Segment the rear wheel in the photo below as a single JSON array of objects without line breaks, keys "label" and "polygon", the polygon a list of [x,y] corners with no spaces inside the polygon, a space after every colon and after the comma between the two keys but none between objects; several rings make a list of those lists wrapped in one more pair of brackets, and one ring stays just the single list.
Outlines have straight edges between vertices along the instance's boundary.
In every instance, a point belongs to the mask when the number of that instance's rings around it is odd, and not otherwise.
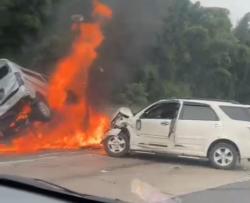
[{"label": "rear wheel", "polygon": [[108,155],[112,156],[113,157],[120,157],[124,156],[128,153],[129,149],[129,140],[127,135],[123,133],[122,133],[118,135],[109,136],[105,141],[104,144],[104,148]]},{"label": "rear wheel", "polygon": [[211,149],[209,153],[209,159],[212,166],[218,169],[224,169],[224,170],[236,168],[237,162],[239,158],[239,154],[236,148],[232,144],[226,143],[221,142],[214,145]]}]

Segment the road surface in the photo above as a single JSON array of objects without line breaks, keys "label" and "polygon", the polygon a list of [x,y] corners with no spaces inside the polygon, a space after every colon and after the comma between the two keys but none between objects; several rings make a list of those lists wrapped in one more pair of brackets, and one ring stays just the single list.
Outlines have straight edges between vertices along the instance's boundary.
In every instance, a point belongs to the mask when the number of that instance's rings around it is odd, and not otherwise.
[{"label": "road surface", "polygon": [[250,181],[245,181],[243,182],[242,182],[231,184],[224,186],[203,191],[194,193],[180,197],[179,196],[179,201],[180,199],[182,203],[212,203],[210,202],[217,203],[245,203],[249,203],[250,201]]},{"label": "road surface", "polygon": [[[175,202],[194,202],[201,197],[199,195],[215,194],[215,190],[210,189],[220,186],[250,180],[250,165],[246,163],[241,167],[233,171],[225,171],[213,169],[204,161],[171,158],[157,157],[150,155],[135,155],[125,158],[112,158],[107,156],[102,149],[85,149],[85,150],[65,152],[42,153],[33,155],[7,156],[0,157],[0,174],[18,175],[26,177],[39,178],[68,188],[78,192],[105,197],[116,198],[130,202],[145,202],[142,200],[151,198],[152,202],[156,199],[167,199],[176,197]],[[198,191],[203,191],[205,192],[194,193]]]}]

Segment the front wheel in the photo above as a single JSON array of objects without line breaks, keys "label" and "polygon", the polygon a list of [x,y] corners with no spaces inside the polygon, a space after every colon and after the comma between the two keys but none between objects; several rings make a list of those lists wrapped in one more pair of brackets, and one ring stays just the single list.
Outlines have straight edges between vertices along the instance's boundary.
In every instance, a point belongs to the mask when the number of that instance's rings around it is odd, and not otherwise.
[{"label": "front wheel", "polygon": [[104,142],[104,148],[108,155],[112,156],[113,157],[121,157],[126,155],[129,151],[129,140],[127,135],[122,133],[118,135],[113,135],[108,137]]},{"label": "front wheel", "polygon": [[209,153],[209,159],[212,166],[218,169],[225,169],[223,170],[233,169],[236,167],[238,159],[239,159],[239,154],[237,150],[233,145],[226,143],[216,143],[211,149]]}]

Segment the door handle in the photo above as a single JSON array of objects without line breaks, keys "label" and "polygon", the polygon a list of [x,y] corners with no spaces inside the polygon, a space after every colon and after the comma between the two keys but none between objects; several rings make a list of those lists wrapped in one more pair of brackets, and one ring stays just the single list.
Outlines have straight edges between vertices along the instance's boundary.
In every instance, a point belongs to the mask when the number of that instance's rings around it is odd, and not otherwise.
[{"label": "door handle", "polygon": [[221,127],[223,125],[221,123],[217,123],[216,122],[215,127]]},{"label": "door handle", "polygon": [[169,124],[169,122],[161,122],[161,125],[164,126],[170,125]]}]

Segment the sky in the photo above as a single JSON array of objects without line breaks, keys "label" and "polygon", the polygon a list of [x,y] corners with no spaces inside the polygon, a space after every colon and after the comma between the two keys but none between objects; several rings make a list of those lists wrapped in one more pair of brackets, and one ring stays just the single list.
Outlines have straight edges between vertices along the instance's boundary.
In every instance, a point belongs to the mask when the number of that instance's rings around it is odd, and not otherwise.
[{"label": "sky", "polygon": [[[230,10],[231,14],[230,16],[234,25],[236,25],[243,16],[248,12],[250,12],[250,0],[199,0],[203,6],[214,7],[222,7],[226,8]],[[193,0],[191,1],[195,2],[198,0]]]}]

